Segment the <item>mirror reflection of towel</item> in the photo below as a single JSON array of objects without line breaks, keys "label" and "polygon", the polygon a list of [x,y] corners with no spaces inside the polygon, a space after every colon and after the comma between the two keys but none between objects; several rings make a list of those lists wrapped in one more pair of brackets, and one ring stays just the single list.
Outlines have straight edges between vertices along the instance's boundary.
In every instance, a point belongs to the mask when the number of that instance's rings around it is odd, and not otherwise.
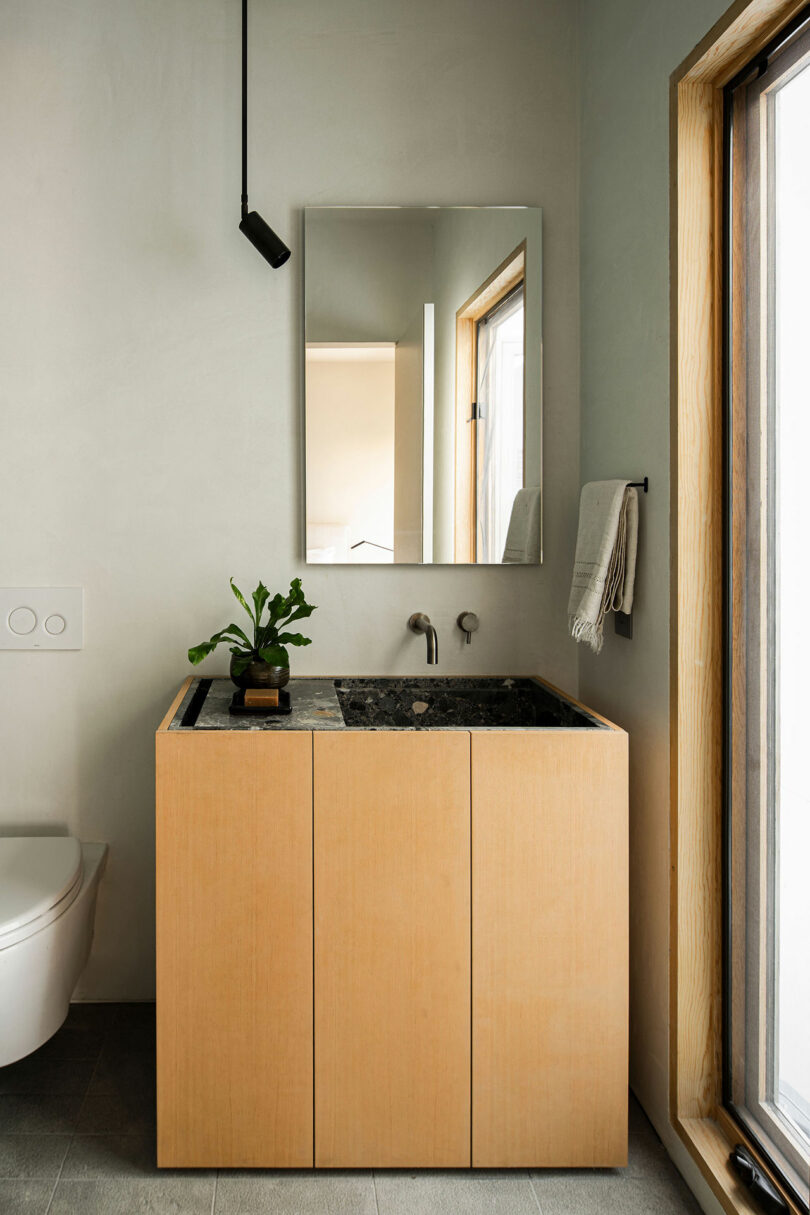
[{"label": "mirror reflection of towel", "polygon": [[539,487],[530,487],[519,490],[513,503],[502,560],[502,564],[539,564],[541,557],[541,491]]}]

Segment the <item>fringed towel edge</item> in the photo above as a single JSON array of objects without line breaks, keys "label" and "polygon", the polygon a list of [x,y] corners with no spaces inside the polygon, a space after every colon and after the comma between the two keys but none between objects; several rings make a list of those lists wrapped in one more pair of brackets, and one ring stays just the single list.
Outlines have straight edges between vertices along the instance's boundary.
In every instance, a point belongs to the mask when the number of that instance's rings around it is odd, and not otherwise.
[{"label": "fringed towel edge", "polygon": [[569,616],[569,627],[571,635],[576,641],[586,643],[597,655],[601,650],[603,643],[603,634],[602,619],[595,622],[583,618],[579,616]]}]

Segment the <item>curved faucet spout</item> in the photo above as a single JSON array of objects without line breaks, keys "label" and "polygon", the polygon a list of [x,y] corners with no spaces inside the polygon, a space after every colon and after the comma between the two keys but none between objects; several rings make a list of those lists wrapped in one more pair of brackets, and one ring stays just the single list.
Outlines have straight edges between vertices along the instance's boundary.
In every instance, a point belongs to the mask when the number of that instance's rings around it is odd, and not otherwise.
[{"label": "curved faucet spout", "polygon": [[427,664],[432,665],[438,664],[438,640],[436,630],[426,614],[419,612],[413,614],[408,621],[408,626],[414,633],[425,633],[427,646]]}]

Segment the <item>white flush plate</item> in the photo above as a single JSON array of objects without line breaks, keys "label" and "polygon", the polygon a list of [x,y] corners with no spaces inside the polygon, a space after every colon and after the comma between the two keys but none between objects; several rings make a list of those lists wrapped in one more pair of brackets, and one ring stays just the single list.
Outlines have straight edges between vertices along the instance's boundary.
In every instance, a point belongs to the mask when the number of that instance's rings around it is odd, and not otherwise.
[{"label": "white flush plate", "polygon": [[0,649],[81,649],[83,645],[83,587],[65,587],[39,588],[0,588]]}]

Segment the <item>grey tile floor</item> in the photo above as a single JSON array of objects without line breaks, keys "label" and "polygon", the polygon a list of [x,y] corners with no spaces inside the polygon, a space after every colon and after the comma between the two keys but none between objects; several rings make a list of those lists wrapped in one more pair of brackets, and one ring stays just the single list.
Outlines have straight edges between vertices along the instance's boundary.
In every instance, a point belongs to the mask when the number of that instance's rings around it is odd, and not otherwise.
[{"label": "grey tile floor", "polygon": [[475,1175],[461,1171],[296,1172],[158,1171],[155,1166],[154,1061],[154,1005],[74,1005],[64,1026],[52,1040],[30,1057],[0,1071],[0,1214],[7,1215],[283,1215],[697,1215],[697,1207],[638,1105],[631,1103],[629,1165],[625,1170],[488,1172]]}]

